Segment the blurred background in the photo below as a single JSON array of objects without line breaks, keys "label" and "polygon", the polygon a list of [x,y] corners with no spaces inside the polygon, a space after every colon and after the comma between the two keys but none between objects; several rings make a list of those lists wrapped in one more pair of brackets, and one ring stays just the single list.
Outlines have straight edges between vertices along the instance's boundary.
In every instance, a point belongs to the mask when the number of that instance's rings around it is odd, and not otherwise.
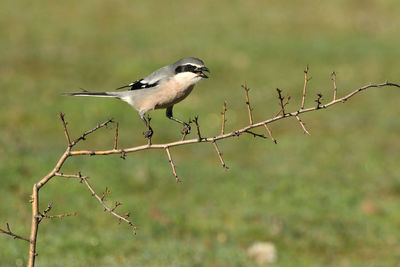
[{"label": "blurred background", "polygon": [[[305,106],[312,106],[316,93],[322,93],[325,103],[333,96],[330,72],[337,71],[338,95],[342,96],[363,85],[387,80],[399,83],[400,34],[399,23],[400,2],[394,0],[310,1],[128,1],[124,0],[18,1],[4,0],[0,12],[0,85],[1,89],[0,136],[0,227],[8,222],[16,233],[29,236],[31,209],[29,202],[32,186],[52,169],[66,147],[64,134],[56,113],[65,112],[71,136],[75,137],[111,117],[119,122],[120,148],[145,144],[142,134],[144,127],[135,110],[125,103],[112,99],[62,97],[63,92],[86,90],[108,90],[124,85],[182,57],[193,56],[201,58],[211,70],[210,79],[202,81],[185,101],[175,107],[174,116],[186,120],[198,114],[203,136],[213,136],[220,132],[220,114],[224,100],[228,102],[227,131],[237,129],[247,124],[248,120],[242,83],[248,83],[255,122],[272,117],[279,109],[275,88],[279,87],[293,98],[288,109],[295,110],[300,106],[305,66],[310,65],[309,97]],[[121,212],[130,211],[132,220],[139,227],[134,237],[129,227],[104,212],[85,186],[77,181],[55,178],[40,191],[41,211],[50,201],[53,205],[52,214],[78,212],[78,216],[41,222],[39,232],[37,265],[43,266],[254,266],[257,261],[248,256],[247,249],[256,242],[268,242],[275,248],[277,257],[274,261],[277,266],[393,266],[400,262],[400,187],[399,88],[371,88],[342,105],[302,116],[312,136],[304,135],[297,122],[290,119],[270,125],[278,144],[248,136],[226,140],[219,143],[229,170],[222,169],[212,145],[206,143],[170,149],[183,183],[176,184],[164,151],[146,151],[130,154],[122,161],[119,156],[70,158],[62,169],[66,173],[82,173],[91,177],[90,181],[99,194],[107,187],[112,191],[106,203],[122,202]],[[23,266],[27,261],[28,245],[0,234],[0,266]],[[154,133],[153,144],[179,140],[181,127],[166,118],[163,110],[151,112]],[[83,149],[108,149],[113,147],[113,130],[101,130],[78,146]]]}]

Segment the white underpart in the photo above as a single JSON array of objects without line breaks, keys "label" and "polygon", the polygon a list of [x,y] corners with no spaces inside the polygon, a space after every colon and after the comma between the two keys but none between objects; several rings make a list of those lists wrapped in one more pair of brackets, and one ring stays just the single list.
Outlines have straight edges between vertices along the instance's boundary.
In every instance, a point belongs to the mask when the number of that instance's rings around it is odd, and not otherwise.
[{"label": "white underpart", "polygon": [[122,92],[120,93],[125,93],[119,96],[120,99],[128,103],[136,109],[142,114],[143,114],[150,110],[165,108],[169,107],[183,100],[190,94],[193,89],[194,85],[202,79],[199,75],[189,72],[182,72],[184,73],[179,73],[170,79],[163,81],[158,85],[154,87],[138,90],[134,90]]}]

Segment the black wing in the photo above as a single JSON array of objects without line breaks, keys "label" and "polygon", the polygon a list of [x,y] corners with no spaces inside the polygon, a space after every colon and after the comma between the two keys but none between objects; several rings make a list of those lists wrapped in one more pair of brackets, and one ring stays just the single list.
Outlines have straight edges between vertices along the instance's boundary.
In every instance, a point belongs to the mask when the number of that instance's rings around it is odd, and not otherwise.
[{"label": "black wing", "polygon": [[130,88],[130,90],[144,89],[147,88],[153,87],[157,85],[158,85],[159,80],[153,83],[147,83],[142,79],[141,79],[134,82],[124,86],[115,89],[117,90],[125,88]]}]

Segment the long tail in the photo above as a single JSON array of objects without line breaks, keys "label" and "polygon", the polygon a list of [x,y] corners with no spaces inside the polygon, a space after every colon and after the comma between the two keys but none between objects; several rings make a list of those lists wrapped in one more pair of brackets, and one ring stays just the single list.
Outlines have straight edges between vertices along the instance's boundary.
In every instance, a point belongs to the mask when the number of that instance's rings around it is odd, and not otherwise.
[{"label": "long tail", "polygon": [[65,93],[62,95],[77,96],[84,96],[101,97],[117,97],[121,96],[117,93],[119,92],[90,92],[84,91],[86,92],[75,92]]}]

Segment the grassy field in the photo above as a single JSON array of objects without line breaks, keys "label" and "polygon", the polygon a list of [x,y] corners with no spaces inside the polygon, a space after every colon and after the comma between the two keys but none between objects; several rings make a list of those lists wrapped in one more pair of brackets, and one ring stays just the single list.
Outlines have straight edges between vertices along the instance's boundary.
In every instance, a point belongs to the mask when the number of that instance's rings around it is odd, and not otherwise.
[{"label": "grassy field", "polygon": [[[32,185],[52,169],[65,148],[65,138],[56,114],[64,111],[73,137],[111,117],[120,123],[120,147],[136,146],[145,142],[141,134],[144,128],[135,110],[118,100],[62,97],[63,92],[78,91],[80,87],[90,90],[108,90],[126,84],[182,57],[191,56],[202,58],[211,70],[210,79],[201,82],[187,99],[175,107],[174,115],[183,119],[199,115],[203,135],[212,136],[220,132],[220,114],[224,100],[228,101],[227,130],[233,130],[245,125],[248,119],[241,83],[248,83],[256,122],[271,117],[279,108],[274,90],[277,86],[293,97],[288,109],[295,110],[300,104],[304,67],[309,63],[311,77],[307,106],[312,106],[316,93],[322,93],[326,102],[332,95],[331,72],[336,70],[339,96],[370,82],[390,81],[399,83],[400,33],[399,22],[400,2],[393,0],[371,1],[173,1],[48,1],[4,0],[0,12],[0,89],[2,93],[0,119],[0,227],[4,228],[7,221],[18,234],[28,235],[30,226],[30,196]],[[399,88],[377,88],[359,95],[344,104],[302,116],[312,136],[305,136],[294,119],[270,125],[278,144],[246,136],[219,142],[229,170],[222,169],[212,145],[194,145],[171,149],[182,183],[176,184],[165,153],[158,151],[146,151],[128,155],[125,161],[117,156],[70,158],[62,170],[67,173],[81,172],[90,176],[94,188],[100,192],[107,186],[113,191],[107,202],[122,201],[121,211],[131,211],[133,220],[138,227],[136,236],[132,236],[130,228],[104,212],[85,186],[74,180],[54,179],[41,190],[41,210],[53,202],[52,214],[78,211],[78,216],[42,222],[39,229],[37,266],[254,266],[256,262],[247,256],[247,248],[256,241],[273,242],[277,251],[276,266],[393,266],[400,263],[400,130],[399,109],[400,92]],[[28,245],[0,234],[0,266],[24,266],[27,259]],[[151,112],[155,143],[178,140],[180,128],[175,123],[166,119],[163,111]],[[103,130],[81,144],[79,148],[112,148],[114,131]]]}]

